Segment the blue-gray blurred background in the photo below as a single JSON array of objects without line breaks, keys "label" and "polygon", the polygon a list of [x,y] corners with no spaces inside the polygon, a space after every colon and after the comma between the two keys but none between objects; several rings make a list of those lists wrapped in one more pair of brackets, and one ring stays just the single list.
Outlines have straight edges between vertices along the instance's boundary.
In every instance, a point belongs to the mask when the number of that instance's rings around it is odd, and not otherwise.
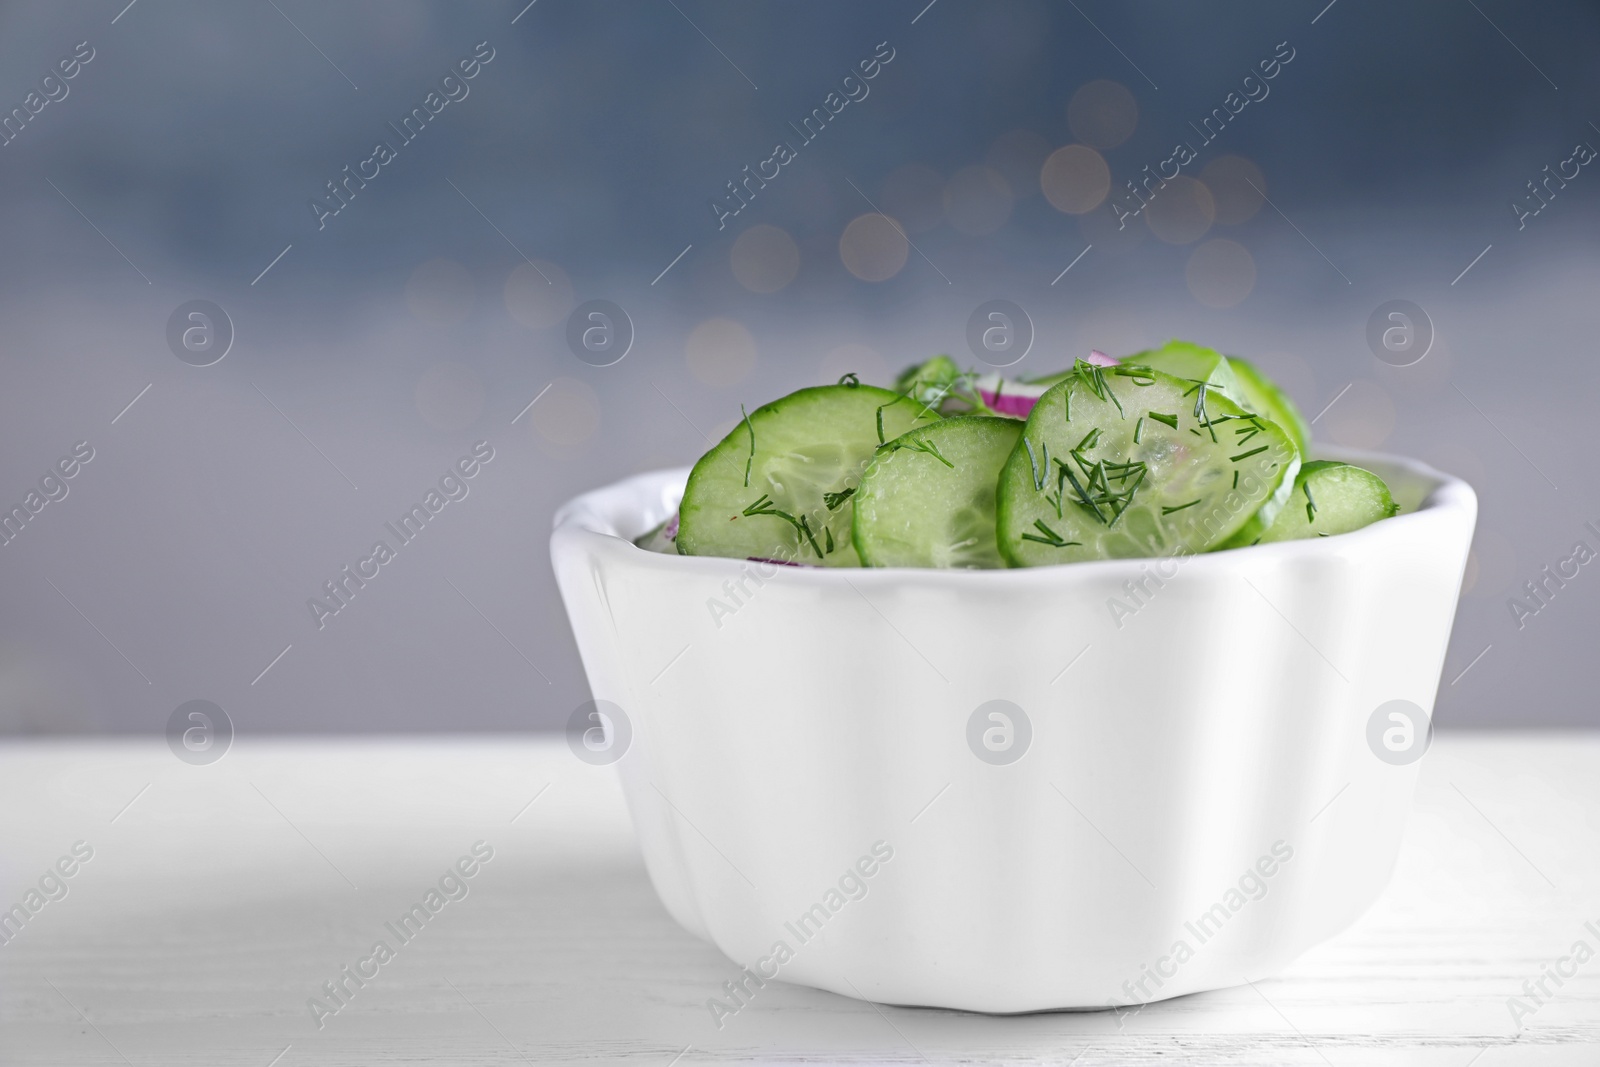
[{"label": "blue-gray blurred background", "polygon": [[[1483,511],[1436,713],[1442,725],[1594,725],[1600,578],[1585,567],[1520,626],[1507,601],[1581,539],[1600,549],[1600,477],[1594,456],[1600,280],[1600,174],[1575,148],[1600,145],[1600,11],[1587,2],[1136,2],[737,3],[724,0],[420,2],[37,0],[0,8],[0,114],[14,114],[0,158],[0,503],[8,510],[81,441],[95,455],[0,553],[0,732],[158,732],[184,700],[215,700],[242,731],[502,730],[556,726],[588,693],[546,558],[551,511],[569,496],[634,472],[690,462],[749,405],[852,371],[877,381],[936,351],[966,352],[966,320],[980,302],[1003,297],[1025,308],[1037,334],[1019,374],[1044,374],[1092,348],[1122,354],[1180,335],[1259,359],[1301,402],[1325,440],[1416,455],[1472,481]],[[308,601],[482,440],[496,457],[373,582],[319,630]],[[590,367],[568,349],[567,316],[594,298],[623,306],[637,335],[621,363]],[[1395,298],[1425,308],[1436,335],[1420,363],[1389,367],[1367,345],[1368,317]],[[168,345],[168,318],[192,299],[224,308],[235,337],[220,363],[193,367]],[[1106,193],[1163,162],[1182,140],[1198,149],[1183,175],[1119,231]],[[711,202],[784,141],[797,156],[721,225]],[[311,204],[382,140],[396,155],[322,224]],[[1292,55],[1208,145],[1196,129],[1263,61]],[[389,126],[446,89],[456,96],[407,144]],[[846,89],[856,94],[809,144],[789,127]],[[440,81],[473,52],[493,56],[465,83]],[[843,81],[873,56],[893,55],[867,83]]]}]

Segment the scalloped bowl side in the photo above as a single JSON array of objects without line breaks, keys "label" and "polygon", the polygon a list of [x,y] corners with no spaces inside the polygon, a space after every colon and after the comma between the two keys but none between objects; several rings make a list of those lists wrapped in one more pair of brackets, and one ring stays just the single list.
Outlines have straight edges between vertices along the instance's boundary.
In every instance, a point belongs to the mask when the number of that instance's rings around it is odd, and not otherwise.
[{"label": "scalloped bowl side", "polygon": [[1477,509],[1468,485],[1408,459],[1327,449],[1389,480],[1403,513],[1350,534],[1171,559],[1127,559],[1010,571],[824,570],[645,552],[630,542],[676,509],[687,469],[644,474],[575,498],[556,514],[551,557],[594,697],[622,708],[633,733],[617,764],[652,884],[674,919],[748,969],[747,991],[776,978],[875,1001],[1006,1013],[1135,1004],[1269,976],[1358,917],[1384,889],[1396,857],[1418,766],[1381,760],[1367,741],[1379,706],[1404,699],[1431,715]]}]

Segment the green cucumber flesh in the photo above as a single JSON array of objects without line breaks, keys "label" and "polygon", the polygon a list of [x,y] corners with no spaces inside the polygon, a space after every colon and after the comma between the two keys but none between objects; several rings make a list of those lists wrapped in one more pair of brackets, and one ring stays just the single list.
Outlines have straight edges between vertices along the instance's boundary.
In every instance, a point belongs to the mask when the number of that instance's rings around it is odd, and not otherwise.
[{"label": "green cucumber flesh", "polygon": [[1384,481],[1378,475],[1359,467],[1335,461],[1311,461],[1302,466],[1287,504],[1261,536],[1259,543],[1266,543],[1333,535],[1352,531],[1396,514],[1399,509]]},{"label": "green cucumber flesh", "polygon": [[1005,567],[996,542],[995,498],[998,478],[1022,431],[1023,423],[1016,419],[987,416],[958,416],[913,429],[890,442],[873,460],[862,477],[854,498],[853,543],[863,565],[973,569]]},{"label": "green cucumber flesh", "polygon": [[881,444],[939,417],[920,403],[898,393],[866,385],[836,385],[802,389],[755,410],[697,462],[690,475],[681,506],[677,546],[679,554],[755,558],[830,566],[857,566],[860,562],[851,540],[853,497],[861,476]]},{"label": "green cucumber flesh", "polygon": [[1250,543],[1260,537],[1286,503],[1301,461],[1290,435],[1269,420],[1252,415],[1205,384],[1136,366],[1099,368],[1080,363],[1075,374],[1053,387],[1037,402],[1001,475],[997,493],[997,534],[1000,551],[1010,566],[1030,566],[1098,559],[1185,554]]},{"label": "green cucumber flesh", "polygon": [[1249,410],[1229,358],[1216,350],[1189,342],[1175,339],[1158,348],[1149,350],[1126,357],[1122,362],[1127,365],[1144,366],[1179,378],[1206,382],[1210,393],[1219,393]]},{"label": "green cucumber flesh", "polygon": [[908,367],[897,377],[894,387],[896,392],[909,394],[926,402],[942,398],[962,375],[960,368],[950,356],[942,354],[933,357],[925,362]]},{"label": "green cucumber flesh", "polygon": [[1174,340],[1161,347],[1128,357],[1127,363],[1147,366],[1183,378],[1206,381],[1211,389],[1219,391],[1248,412],[1260,415],[1277,424],[1288,433],[1302,453],[1309,447],[1310,428],[1292,399],[1253,364],[1241,357],[1224,355],[1216,350],[1188,342]]},{"label": "green cucumber flesh", "polygon": [[1257,367],[1241,357],[1229,356],[1228,361],[1238,382],[1242,406],[1271,420],[1290,433],[1300,451],[1305,452],[1309,447],[1311,428],[1293,400]]}]

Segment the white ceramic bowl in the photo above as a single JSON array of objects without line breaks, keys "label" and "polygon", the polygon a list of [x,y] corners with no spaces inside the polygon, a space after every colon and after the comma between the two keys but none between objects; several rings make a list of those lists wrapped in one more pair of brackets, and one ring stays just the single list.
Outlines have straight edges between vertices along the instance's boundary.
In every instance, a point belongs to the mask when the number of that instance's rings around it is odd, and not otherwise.
[{"label": "white ceramic bowl", "polygon": [[[874,1001],[1000,1012],[1127,1005],[1259,979],[1350,924],[1380,895],[1394,864],[1417,770],[1370,736],[1404,746],[1404,726],[1379,707],[1402,700],[1431,715],[1477,506],[1469,486],[1409,459],[1329,451],[1381,473],[1404,511],[1352,534],[1165,560],[1133,559],[1020,570],[804,569],[646,552],[629,542],[675,510],[688,470],[645,474],[581,496],[558,511],[551,546],[554,567],[595,698],[623,709],[610,738],[652,883],[672,917],[750,972],[707,996],[734,1013],[773,977]],[[1427,742],[1427,721],[1418,722],[1413,759]]]}]

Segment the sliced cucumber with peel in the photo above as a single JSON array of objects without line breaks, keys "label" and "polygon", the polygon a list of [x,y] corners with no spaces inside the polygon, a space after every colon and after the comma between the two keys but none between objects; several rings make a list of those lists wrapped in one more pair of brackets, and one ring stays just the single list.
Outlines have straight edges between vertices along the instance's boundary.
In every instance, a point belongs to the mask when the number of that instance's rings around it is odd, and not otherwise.
[{"label": "sliced cucumber with peel", "polygon": [[998,478],[1022,431],[1023,423],[1016,419],[987,416],[957,416],[911,430],[887,444],[867,468],[854,495],[853,543],[863,565],[876,567],[995,568],[1006,566],[996,542],[995,498]]},{"label": "sliced cucumber with peel", "polygon": [[843,384],[803,389],[757,409],[698,461],[689,477],[682,502],[676,543],[679,554],[755,558],[833,566],[858,566],[860,562],[851,540],[853,493],[880,445],[917,426],[938,420],[938,414],[907,396],[872,386]]},{"label": "sliced cucumber with peel", "polygon": [[1288,503],[1261,536],[1258,544],[1331,535],[1355,530],[1398,513],[1399,508],[1383,480],[1375,474],[1362,468],[1336,461],[1313,461],[1304,464],[1298,474]]},{"label": "sliced cucumber with peel", "polygon": [[949,392],[962,376],[961,369],[949,355],[939,354],[922,363],[909,366],[897,377],[894,387],[896,392],[907,394],[926,403],[937,405]]},{"label": "sliced cucumber with peel", "polygon": [[1011,566],[1032,566],[1086,560],[1193,553],[1251,543],[1262,535],[1286,503],[1300,465],[1300,453],[1289,435],[1272,421],[1251,414],[1207,385],[1128,363],[1107,369],[1080,362],[1073,375],[1045,392],[1029,416],[1021,438],[1001,474],[997,491],[997,537],[1001,554]]},{"label": "sliced cucumber with peel", "polygon": [[1237,376],[1229,358],[1214,349],[1181,340],[1173,340],[1160,347],[1129,356],[1123,361],[1129,364],[1143,366],[1180,378],[1206,382],[1212,394],[1219,393],[1249,410]]},{"label": "sliced cucumber with peel", "polygon": [[677,517],[635,542],[651,550],[828,566],[983,568],[1192,553],[1348,532],[1398,512],[1381,477],[1338,461],[1302,463],[1310,428],[1291,400],[1251,363],[1190,342],[1174,341],[1118,363],[1097,353],[1060,373],[1025,383],[977,373],[942,354],[906,370],[891,391],[860,384],[850,374],[837,385],[800,390],[752,412],[695,464]]},{"label": "sliced cucumber with peel", "polygon": [[1308,449],[1311,436],[1310,426],[1291,398],[1253,364],[1241,357],[1230,355],[1227,359],[1237,380],[1241,403],[1248,410],[1270,419],[1288,432],[1303,453]]},{"label": "sliced cucumber with peel", "polygon": [[1174,340],[1161,347],[1128,357],[1127,362],[1147,366],[1183,378],[1206,381],[1211,389],[1220,392],[1249,412],[1260,415],[1276,423],[1287,432],[1303,453],[1309,446],[1310,428],[1293,402],[1254,365],[1240,357],[1224,355],[1216,350],[1185,341]]}]

